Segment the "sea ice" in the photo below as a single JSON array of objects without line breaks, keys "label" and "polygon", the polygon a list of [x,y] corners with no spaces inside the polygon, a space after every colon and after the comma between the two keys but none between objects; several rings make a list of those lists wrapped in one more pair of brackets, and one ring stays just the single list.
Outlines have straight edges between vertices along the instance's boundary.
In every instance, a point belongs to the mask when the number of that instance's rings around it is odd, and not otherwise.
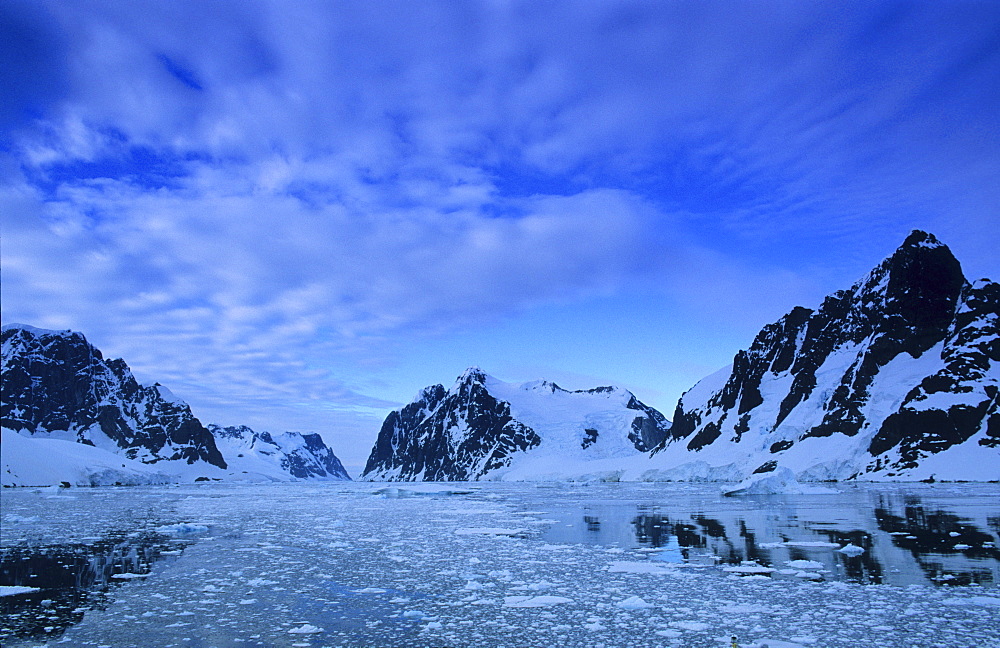
[{"label": "sea ice", "polygon": [[632,596],[624,600],[620,601],[615,605],[621,608],[628,610],[637,610],[651,608],[655,606],[647,602],[639,596]]},{"label": "sea ice", "polygon": [[721,569],[725,572],[740,574],[754,574],[761,575],[774,573],[777,569],[760,565],[755,563],[745,562],[739,565],[726,566]]},{"label": "sea ice", "polygon": [[547,607],[560,604],[571,603],[572,599],[560,596],[544,595],[538,596],[510,596],[504,597],[504,607],[526,608],[543,607]]},{"label": "sea ice", "polygon": [[[72,600],[76,624],[46,634],[50,646],[61,640],[71,646],[288,646],[293,641],[314,646],[427,648],[433,646],[579,646],[583,648],[723,648],[735,634],[742,648],[766,644],[774,648],[887,648],[992,646],[997,635],[1000,571],[988,552],[920,554],[920,543],[889,532],[928,537],[913,520],[960,520],[963,539],[977,547],[1000,539],[988,520],[996,516],[997,485],[860,485],[826,498],[720,498],[717,486],[646,484],[537,485],[484,483],[467,495],[439,494],[390,499],[372,498],[372,484],[298,484],[80,490],[77,501],[43,500],[44,494],[8,489],[1,501],[4,525],[0,546],[6,552],[33,542],[49,546],[86,541],[88,547],[185,520],[213,533],[171,533],[167,545],[176,552],[98,605]],[[58,595],[37,591],[34,598],[53,599],[51,608],[32,608],[42,620],[60,610]],[[520,511],[542,511],[555,522],[529,526]],[[4,648],[36,647],[38,639],[3,637]],[[866,548],[863,561],[835,551],[849,543]],[[949,525],[938,534],[934,551],[954,545]],[[40,517],[30,525],[6,524],[9,515]],[[930,578],[952,574],[944,587]],[[144,567],[116,567],[128,573],[147,571]],[[964,585],[981,573],[981,584]],[[332,550],[332,538],[346,546]],[[793,570],[784,578],[774,569]]]},{"label": "sea ice", "polygon": [[865,549],[857,546],[853,544],[848,544],[836,550],[848,556],[857,556],[865,553]]},{"label": "sea ice", "polygon": [[675,570],[668,566],[668,563],[659,562],[655,563],[647,561],[643,562],[629,561],[615,561],[608,566],[607,571],[614,573],[649,574],[653,574],[664,575],[673,573]]},{"label": "sea ice", "polygon": [[960,606],[975,605],[1000,608],[1000,597],[984,596],[973,596],[969,597],[952,597],[941,600],[941,604],[952,606]]},{"label": "sea ice", "polygon": [[462,528],[453,530],[455,535],[482,535],[505,536],[514,536],[525,533],[525,529],[512,528],[484,527],[478,528]]},{"label": "sea ice", "polygon": [[802,484],[798,482],[792,470],[786,467],[780,466],[770,472],[752,475],[740,483],[735,488],[722,492],[727,496],[752,495],[794,494],[835,494],[839,491],[826,487]]},{"label": "sea ice", "polygon": [[161,526],[156,528],[156,531],[166,534],[186,534],[207,533],[209,530],[208,526],[201,524],[189,523],[181,523]]},{"label": "sea ice", "polygon": [[698,632],[707,630],[712,627],[710,624],[693,620],[682,620],[678,621],[670,622],[669,626],[684,630]]}]

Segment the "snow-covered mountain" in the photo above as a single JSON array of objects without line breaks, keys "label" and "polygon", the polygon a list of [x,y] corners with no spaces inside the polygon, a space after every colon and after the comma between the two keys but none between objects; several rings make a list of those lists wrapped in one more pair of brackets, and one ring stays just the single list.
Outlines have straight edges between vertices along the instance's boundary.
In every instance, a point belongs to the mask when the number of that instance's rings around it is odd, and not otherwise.
[{"label": "snow-covered mountain", "polygon": [[12,323],[2,327],[2,402],[0,418],[3,427],[37,437],[54,438],[88,444],[148,464],[168,461],[199,462],[225,470],[226,463],[211,434],[191,412],[190,408],[162,385],[139,385],[123,359],[108,360],[79,333],[68,331],[50,331]]},{"label": "snow-covered mountain", "polygon": [[469,368],[449,390],[439,384],[421,390],[413,402],[389,414],[383,424],[362,477],[375,480],[424,481],[475,480],[485,478],[513,478],[559,473],[568,465],[584,466],[591,460],[638,458],[664,440],[669,424],[659,412],[641,403],[629,391],[615,387],[601,387],[584,391],[568,391],[546,380],[515,385],[497,380],[476,368]]},{"label": "snow-covered mountain", "polygon": [[316,478],[348,479],[339,461],[317,435],[287,433],[275,438],[243,428],[206,428],[192,413],[190,407],[160,384],[139,385],[123,359],[108,360],[78,332],[45,330],[13,323],[2,327],[2,400],[0,418],[3,430],[2,477],[3,485],[44,485],[64,482],[75,485],[165,483],[180,481]]},{"label": "snow-covered mountain", "polygon": [[784,466],[792,469],[800,480],[926,478],[984,480],[1000,479],[1000,285],[986,279],[968,283],[950,250],[930,234],[915,230],[891,256],[851,287],[828,296],[817,311],[798,307],[776,322],[764,327],[748,349],[737,353],[732,365],[701,381],[679,399],[670,433],[653,452],[658,478],[734,479]]},{"label": "snow-covered mountain", "polygon": [[749,348],[737,353],[732,364],[699,382],[679,399],[672,425],[625,390],[610,388],[570,393],[546,382],[508,385],[471,368],[447,391],[440,384],[423,390],[411,404],[388,415],[365,469],[364,478],[399,480],[521,479],[572,479],[740,481],[751,475],[789,474],[801,481],[946,479],[986,481],[1000,478],[1000,285],[985,279],[969,283],[951,251],[931,234],[914,230],[892,255],[850,288],[832,294],[815,310],[799,307],[761,330]]},{"label": "snow-covered mountain", "polygon": [[225,456],[231,470],[243,474],[255,474],[271,476],[276,479],[291,477],[299,479],[350,479],[346,470],[331,449],[326,446],[319,434],[302,434],[295,432],[287,432],[274,436],[267,432],[257,432],[246,426],[223,427],[210,423],[209,429],[215,437],[217,445]]}]

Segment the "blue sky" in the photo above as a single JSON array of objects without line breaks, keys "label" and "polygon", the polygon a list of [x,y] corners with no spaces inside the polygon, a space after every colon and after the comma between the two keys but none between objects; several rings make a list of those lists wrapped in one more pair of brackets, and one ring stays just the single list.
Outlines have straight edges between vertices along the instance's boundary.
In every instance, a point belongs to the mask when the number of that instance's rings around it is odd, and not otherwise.
[{"label": "blue sky", "polygon": [[971,278],[1000,274],[1000,4],[993,2],[255,2],[115,2],[8,0],[0,4],[0,241],[3,321],[82,331],[108,355],[125,358],[141,380],[167,383],[206,422],[321,432],[350,466],[363,463],[383,417],[429,383],[449,383],[470,364],[508,381],[548,378],[573,389],[618,383],[670,416],[679,393],[732,359],[760,328],[796,305],[816,306],[825,294],[855,282],[917,227],[933,232],[953,249]]}]

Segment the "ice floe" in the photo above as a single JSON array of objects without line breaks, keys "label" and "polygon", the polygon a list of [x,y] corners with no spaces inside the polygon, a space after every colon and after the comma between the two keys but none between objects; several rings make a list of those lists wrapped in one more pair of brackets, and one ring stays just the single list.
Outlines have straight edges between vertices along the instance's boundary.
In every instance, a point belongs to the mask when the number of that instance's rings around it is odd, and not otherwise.
[{"label": "ice floe", "polygon": [[549,595],[540,595],[538,596],[510,596],[504,597],[504,607],[524,608],[545,607],[573,602],[571,598]]}]

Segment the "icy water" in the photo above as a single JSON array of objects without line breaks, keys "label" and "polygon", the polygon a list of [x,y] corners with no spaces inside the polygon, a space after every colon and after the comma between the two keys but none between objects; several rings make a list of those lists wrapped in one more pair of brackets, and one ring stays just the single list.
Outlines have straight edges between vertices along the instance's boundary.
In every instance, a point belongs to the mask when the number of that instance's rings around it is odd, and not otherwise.
[{"label": "icy water", "polygon": [[733,635],[741,647],[795,648],[922,647],[1000,648],[1000,484],[837,485],[838,495],[723,498],[716,484],[507,484],[415,485],[298,483],[270,485],[207,485],[164,488],[5,490],[0,495],[0,585],[36,588],[1,598],[0,643],[7,648],[47,645],[110,647],[451,647],[731,647]]}]

